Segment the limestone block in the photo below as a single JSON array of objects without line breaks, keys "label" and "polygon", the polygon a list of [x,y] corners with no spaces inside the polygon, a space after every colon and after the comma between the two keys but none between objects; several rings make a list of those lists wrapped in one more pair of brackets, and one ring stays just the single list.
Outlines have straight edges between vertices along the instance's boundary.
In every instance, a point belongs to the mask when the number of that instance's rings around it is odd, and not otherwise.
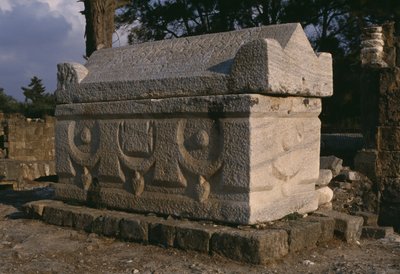
[{"label": "limestone block", "polygon": [[315,191],[318,193],[318,205],[322,205],[331,202],[333,197],[333,193],[332,189],[327,186],[320,188]]},{"label": "limestone block", "polygon": [[362,232],[362,227],[364,221],[362,217],[349,215],[340,212],[328,210],[320,210],[316,212],[324,216],[330,217],[335,219],[335,232],[338,236],[343,237],[343,239],[350,243],[354,243],[359,240]]},{"label": "limestone block", "polygon": [[394,230],[393,227],[386,227],[368,226],[364,226],[362,229],[362,233],[361,237],[364,238],[368,238],[379,239],[389,237],[387,236],[392,235],[394,234]]},{"label": "limestone block", "polygon": [[309,212],[317,209],[318,199],[315,190],[315,183],[319,175],[320,122],[318,118],[321,108],[320,99],[293,97],[282,98],[259,95],[244,94],[236,95],[173,98],[58,105],[57,110],[58,122],[56,127],[57,167],[60,182],[56,185],[56,195],[59,199],[93,203],[98,205],[126,211],[152,212],[194,218],[244,224],[275,220],[294,212]]},{"label": "limestone block", "polygon": [[58,65],[58,88],[56,94],[58,103],[112,101],[139,99],[210,95],[220,95],[236,93],[254,93],[319,97],[332,96],[332,64],[331,55],[327,53],[315,54],[300,24],[286,24],[260,27],[228,32],[151,42],[124,47],[99,50],[93,53],[84,67],[67,63]]},{"label": "limestone block", "polygon": [[319,187],[325,186],[329,184],[333,177],[333,174],[331,170],[329,169],[320,169],[319,173],[319,177],[316,183],[316,186],[321,186]]},{"label": "limestone block", "polygon": [[273,261],[274,259],[282,257],[288,254],[288,235],[286,231],[282,229],[277,229],[253,231],[240,231],[227,228],[218,232],[214,233],[211,239],[211,251],[229,258],[235,260],[256,264],[264,264]]},{"label": "limestone block", "polygon": [[333,176],[337,176],[339,174],[343,167],[342,164],[343,164],[343,160],[332,155],[333,156],[324,156],[320,157],[320,168],[323,169],[328,169],[332,171],[333,175]]},{"label": "limestone block", "polygon": [[306,222],[302,220],[300,221],[292,221],[274,224],[274,227],[285,230],[288,234],[289,252],[296,252],[305,249],[309,249],[315,247],[316,244],[322,233],[321,226],[320,222]]},{"label": "limestone block", "polygon": [[321,228],[321,233],[317,243],[322,243],[327,242],[333,239],[334,236],[335,220],[332,218],[324,216],[320,216],[310,215],[312,216],[308,216],[302,221],[309,222],[317,222],[320,224]]}]

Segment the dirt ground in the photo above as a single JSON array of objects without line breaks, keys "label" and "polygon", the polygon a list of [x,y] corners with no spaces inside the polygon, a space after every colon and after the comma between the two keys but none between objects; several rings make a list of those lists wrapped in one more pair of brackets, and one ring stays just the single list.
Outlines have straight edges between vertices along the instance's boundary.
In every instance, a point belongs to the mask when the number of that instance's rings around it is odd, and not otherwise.
[{"label": "dirt ground", "polygon": [[400,273],[400,236],[396,234],[390,237],[379,240],[361,240],[359,245],[350,245],[338,240],[334,240],[326,245],[298,253],[292,254],[270,265],[262,266],[244,264],[232,261],[219,256],[184,251],[176,249],[124,242],[74,230],[45,224],[37,220],[26,219],[19,209],[22,204],[29,201],[50,198],[53,192],[48,188],[37,188],[32,190],[21,191],[5,190],[0,191],[0,273],[396,273]]}]

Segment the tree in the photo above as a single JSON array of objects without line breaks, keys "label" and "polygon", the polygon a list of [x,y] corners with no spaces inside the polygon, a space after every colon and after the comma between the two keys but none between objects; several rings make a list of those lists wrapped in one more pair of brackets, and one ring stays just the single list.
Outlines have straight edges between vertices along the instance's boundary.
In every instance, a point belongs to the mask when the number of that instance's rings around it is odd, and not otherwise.
[{"label": "tree", "polygon": [[102,48],[112,48],[112,37],[115,30],[114,18],[115,10],[118,7],[130,1],[123,0],[79,0],[79,2],[84,2],[85,10],[80,12],[85,16],[86,22],[85,32],[86,42],[86,56],[88,57],[95,51]]},{"label": "tree", "polygon": [[24,114],[27,117],[42,118],[46,115],[54,115],[55,107],[56,103],[54,94],[49,94],[45,92],[46,90],[42,83],[42,80],[35,76],[31,78],[31,81],[28,87],[21,87],[22,90],[25,97]]},{"label": "tree", "polygon": [[6,94],[5,95],[4,89],[0,87],[0,112],[7,113],[16,113],[21,111],[21,104],[12,97]]}]

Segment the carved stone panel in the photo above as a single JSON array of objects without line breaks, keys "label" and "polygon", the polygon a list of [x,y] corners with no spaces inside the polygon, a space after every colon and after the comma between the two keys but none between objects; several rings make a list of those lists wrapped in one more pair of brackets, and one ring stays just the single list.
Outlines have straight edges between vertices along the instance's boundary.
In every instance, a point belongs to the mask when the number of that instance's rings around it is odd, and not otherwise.
[{"label": "carved stone panel", "polygon": [[[317,117],[320,111],[320,100],[295,97],[281,98],[258,95],[228,95],[230,96],[173,98],[157,100],[128,101],[92,104],[87,114],[87,104],[62,105],[57,108],[58,122],[56,131],[57,147],[57,171],[61,180],[56,189],[57,197],[64,200],[75,200],[122,210],[151,212],[237,223],[251,223],[276,219],[293,212],[309,211],[315,209],[314,183],[318,177],[319,163],[319,135],[320,123]],[[181,115],[176,108],[182,106],[191,115]]]}]

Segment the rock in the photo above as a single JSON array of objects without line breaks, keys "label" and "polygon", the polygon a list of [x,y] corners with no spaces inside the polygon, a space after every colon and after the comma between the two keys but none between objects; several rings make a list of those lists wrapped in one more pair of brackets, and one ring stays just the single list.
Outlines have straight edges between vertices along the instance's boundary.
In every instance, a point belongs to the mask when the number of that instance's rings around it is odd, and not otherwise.
[{"label": "rock", "polygon": [[304,222],[302,218],[300,220],[285,222],[278,222],[272,227],[286,230],[288,234],[289,252],[294,252],[306,249],[315,247],[316,244],[320,237],[321,233],[321,224],[318,222]]},{"label": "rock", "polygon": [[343,238],[346,242],[353,243],[359,240],[362,232],[363,218],[358,216],[353,216],[343,213],[335,211],[319,210],[315,213],[325,216],[330,217],[335,219],[335,234]]},{"label": "rock", "polygon": [[346,167],[341,170],[338,176],[343,176],[344,180],[349,181],[357,181],[361,180],[361,175],[356,171],[352,171],[350,168]]},{"label": "rock", "polygon": [[334,219],[330,217],[322,216],[311,215],[303,219],[303,221],[308,222],[316,222],[320,223],[321,231],[320,236],[318,239],[317,243],[322,243],[330,241],[334,237],[335,221]]},{"label": "rock", "polygon": [[368,226],[364,226],[362,229],[362,233],[361,237],[364,238],[371,238],[378,239],[385,238],[389,235],[393,235],[394,233],[393,227],[384,227]]},{"label": "rock", "polygon": [[318,207],[319,210],[332,210],[333,208],[333,204],[334,203],[331,202],[323,204]]},{"label": "rock", "polygon": [[191,223],[187,223],[176,227],[176,237],[175,241],[176,247],[186,250],[194,250],[207,253],[209,252],[209,243],[212,235],[212,231],[217,231],[216,229],[212,229],[199,225],[195,223]]},{"label": "rock", "polygon": [[318,204],[319,206],[327,203],[331,202],[333,197],[333,193],[332,189],[331,189],[327,186],[320,188],[315,191],[318,193]]},{"label": "rock", "polygon": [[329,184],[333,177],[333,174],[331,170],[329,169],[320,169],[319,173],[319,177],[316,183],[316,186],[321,186],[319,187],[327,186]]},{"label": "rock", "polygon": [[327,169],[331,170],[334,177],[338,175],[342,169],[343,168],[342,163],[343,165],[343,160],[334,156],[321,156],[320,159],[320,169]]},{"label": "rock", "polygon": [[378,216],[379,215],[368,212],[356,212],[356,215],[362,217],[364,221],[363,224],[363,226],[370,226],[377,227],[378,225]]},{"label": "rock", "polygon": [[234,260],[242,261],[255,264],[264,264],[288,254],[289,249],[288,244],[288,235],[286,231],[276,229],[252,231],[225,229],[225,230],[214,233],[211,240],[211,252],[219,254]]}]

